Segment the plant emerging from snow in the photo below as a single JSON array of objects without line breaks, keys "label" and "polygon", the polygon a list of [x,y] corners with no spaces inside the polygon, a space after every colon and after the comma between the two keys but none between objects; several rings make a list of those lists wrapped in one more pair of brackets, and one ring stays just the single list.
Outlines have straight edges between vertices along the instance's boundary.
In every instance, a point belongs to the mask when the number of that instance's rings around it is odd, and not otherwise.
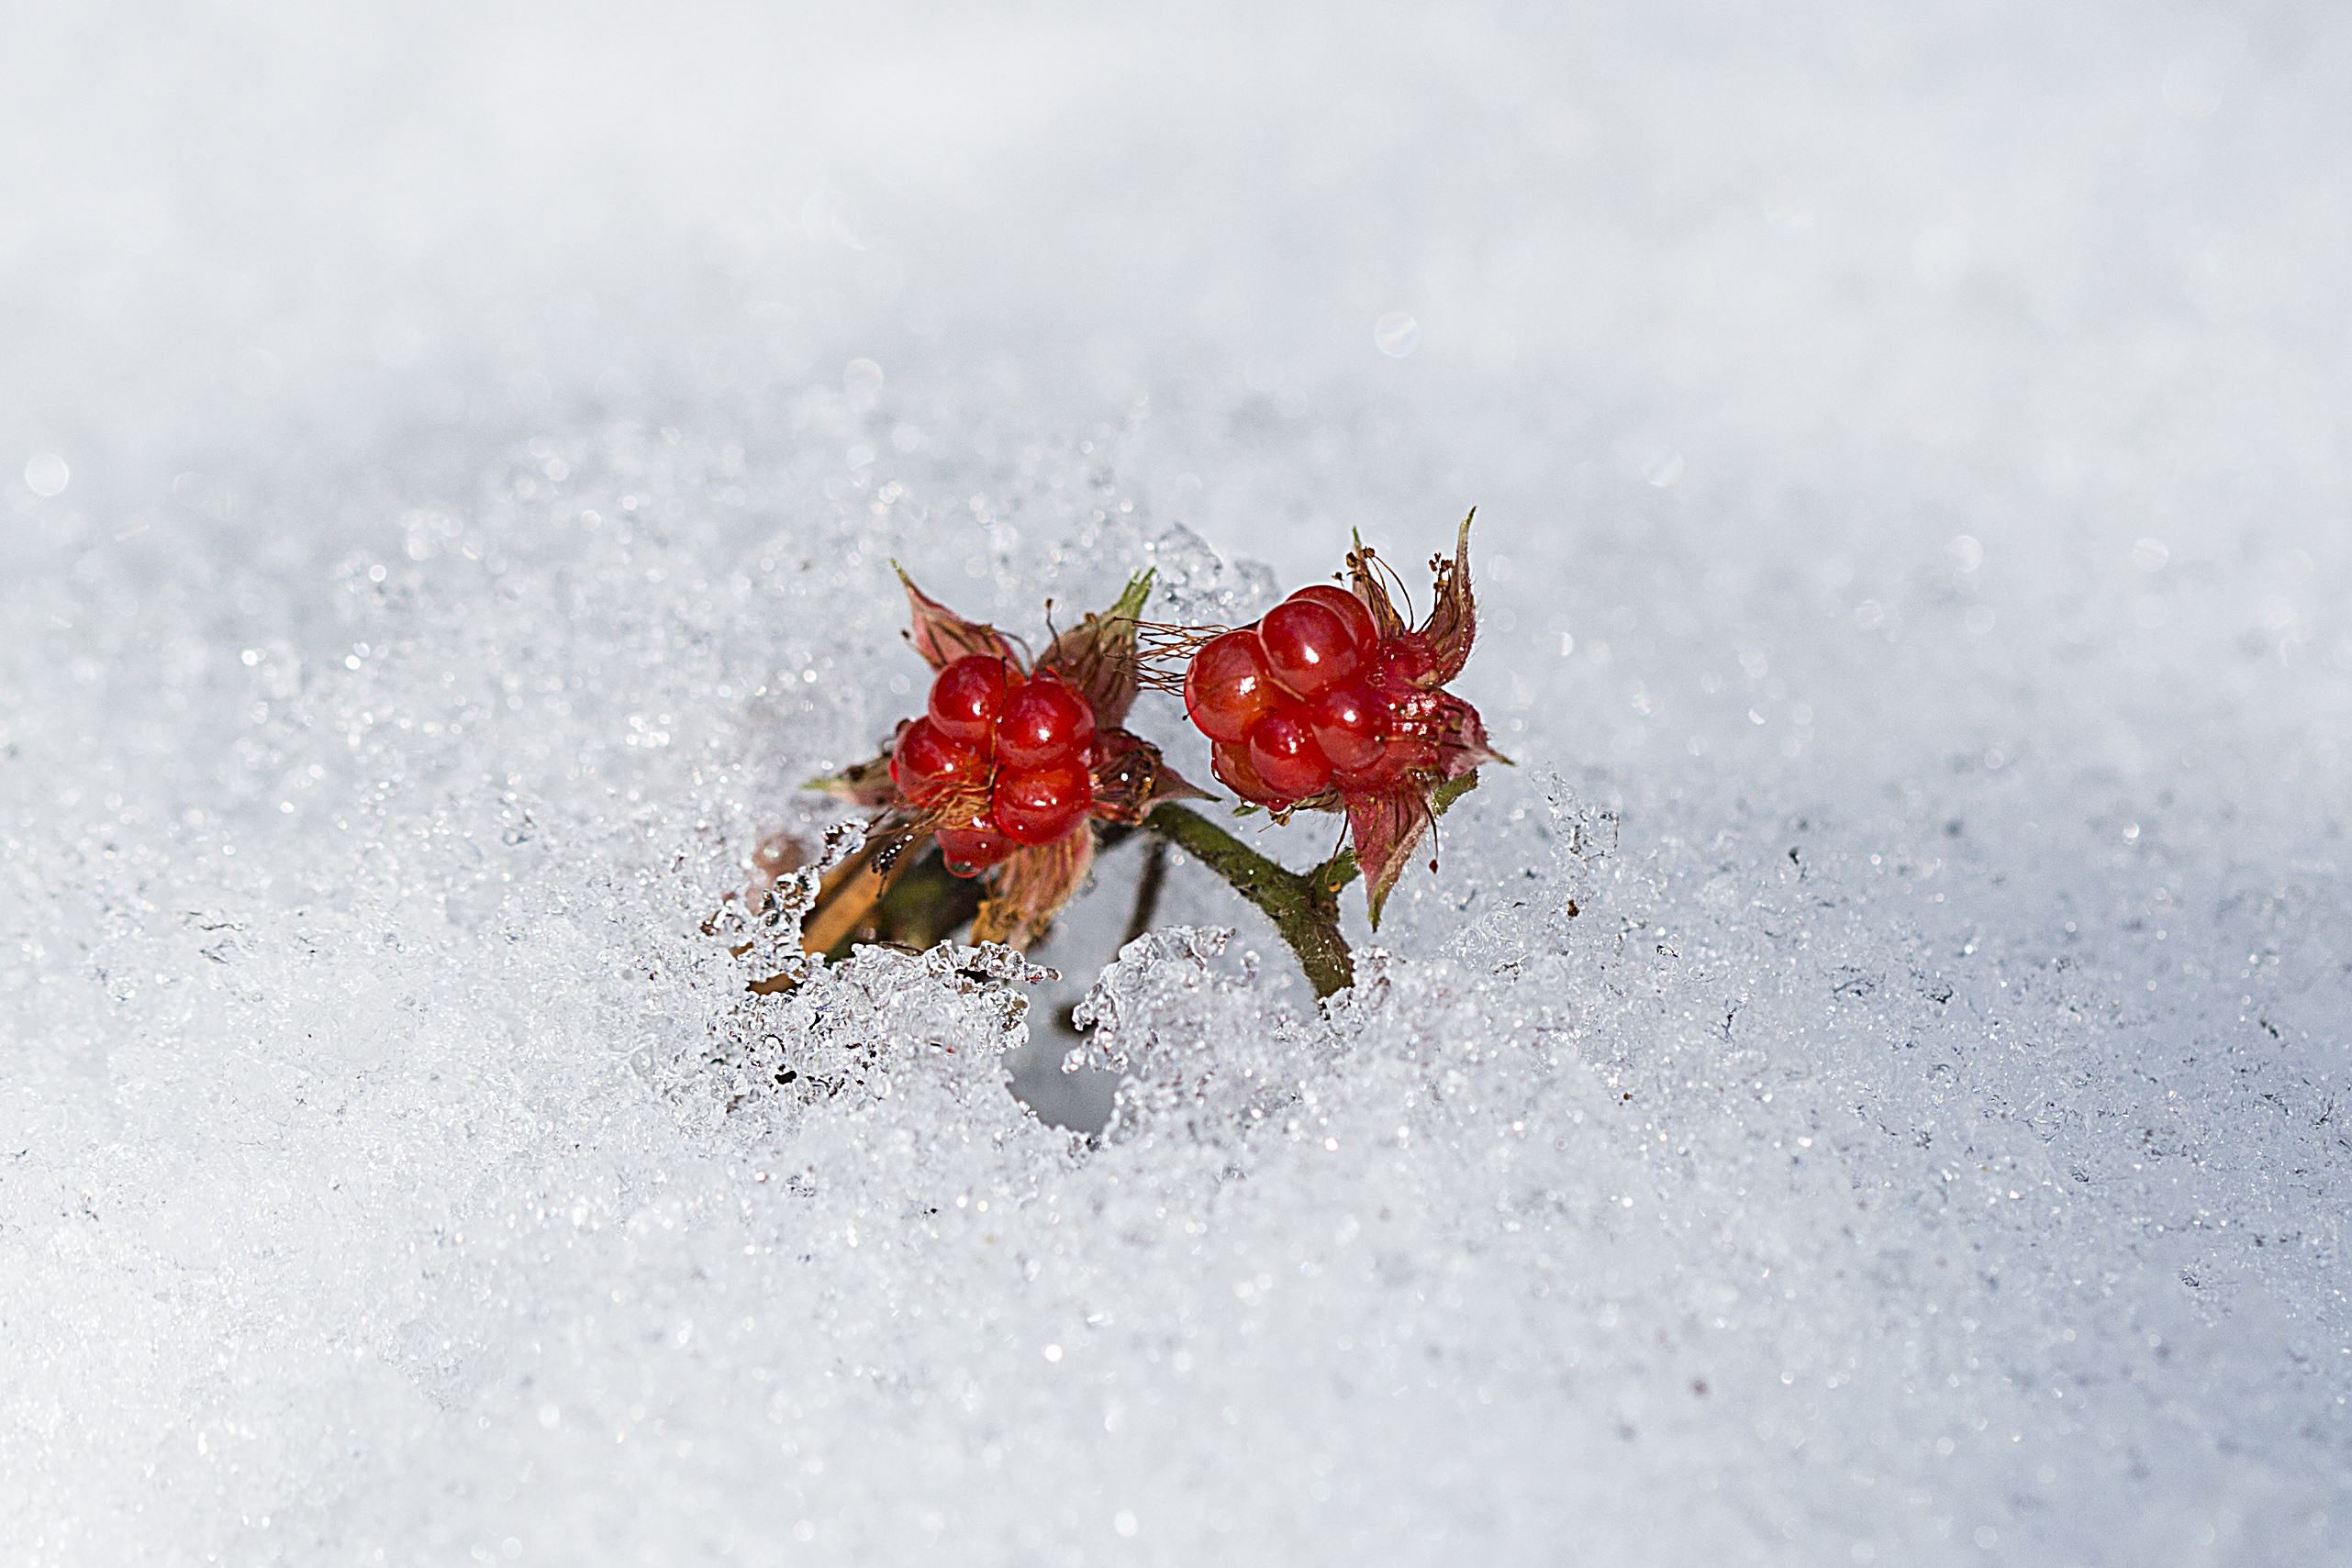
[{"label": "plant emerging from snow", "polygon": [[[864,843],[826,876],[802,929],[806,951],[842,954],[858,940],[928,948],[970,921],[972,940],[1031,947],[1083,886],[1099,847],[1139,828],[1188,852],[1274,920],[1321,996],[1349,984],[1354,962],[1338,924],[1338,894],[1361,872],[1372,924],[1440,812],[1476,784],[1478,766],[1498,760],[1475,707],[1444,688],[1466,667],[1477,632],[1466,517],[1452,558],[1432,557],[1432,608],[1418,628],[1407,622],[1388,589],[1397,577],[1360,539],[1346,557],[1346,583],[1308,586],[1246,628],[1143,627],[1151,575],[1136,577],[1109,609],[1057,636],[1031,661],[996,628],[961,617],[901,576],[912,610],[908,639],[935,673],[922,716],[903,721],[877,757],[813,784],[868,811]],[[1351,845],[1304,873],[1284,869],[1177,801],[1208,797],[1166,763],[1158,747],[1121,728],[1141,686],[1182,689],[1189,719],[1211,740],[1211,770],[1253,811],[1330,810],[1344,814]],[[1131,936],[1147,925],[1157,886],[1156,860],[1147,869]]]}]

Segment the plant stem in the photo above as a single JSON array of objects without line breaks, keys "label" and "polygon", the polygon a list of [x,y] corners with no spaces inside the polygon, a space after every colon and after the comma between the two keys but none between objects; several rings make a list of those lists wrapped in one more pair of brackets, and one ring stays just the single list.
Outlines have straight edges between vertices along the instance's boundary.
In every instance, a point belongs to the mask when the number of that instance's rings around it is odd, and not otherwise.
[{"label": "plant stem", "polygon": [[1144,828],[1193,856],[1267,916],[1293,951],[1318,997],[1326,997],[1353,984],[1352,957],[1338,925],[1337,889],[1328,878],[1329,864],[1306,873],[1293,873],[1239,841],[1222,828],[1184,806],[1170,803],[1158,806],[1145,820]]},{"label": "plant stem", "polygon": [[[1352,954],[1340,929],[1338,895],[1361,873],[1353,851],[1344,849],[1306,873],[1292,872],[1254,851],[1194,811],[1169,802],[1159,806],[1146,818],[1143,827],[1197,858],[1269,918],[1294,952],[1318,997],[1326,998],[1354,983]],[[1431,801],[1432,816],[1441,815],[1477,784],[1476,772],[1439,786]]]},{"label": "plant stem", "polygon": [[949,873],[936,845],[929,842],[869,906],[849,921],[830,921],[808,943],[812,951],[823,951],[830,962],[846,959],[853,943],[862,941],[896,944],[924,951],[974,919],[983,897],[984,886],[978,878],[959,878]]},{"label": "plant stem", "polygon": [[1168,850],[1168,841],[1154,835],[1146,844],[1131,918],[1121,940],[1121,948],[1146,933],[1151,928],[1165,884]]},{"label": "plant stem", "polygon": [[[1293,872],[1253,849],[1200,814],[1175,803],[1162,803],[1144,819],[1141,829],[1154,836],[1140,873],[1135,906],[1122,945],[1149,928],[1165,878],[1167,845],[1188,853],[1266,916],[1293,951],[1318,998],[1327,997],[1353,984],[1353,956],[1340,928],[1339,894],[1361,874],[1353,851],[1345,849],[1307,872]],[[808,946],[838,962],[855,942],[882,942],[926,950],[974,919],[985,893],[981,880],[951,875],[935,844],[927,846],[886,880],[871,872],[862,856],[836,873],[846,907],[822,910]],[[1442,815],[1477,782],[1474,773],[1439,786],[1431,801],[1432,815]],[[1098,828],[1098,848],[1108,850],[1137,829],[1120,826]]]}]

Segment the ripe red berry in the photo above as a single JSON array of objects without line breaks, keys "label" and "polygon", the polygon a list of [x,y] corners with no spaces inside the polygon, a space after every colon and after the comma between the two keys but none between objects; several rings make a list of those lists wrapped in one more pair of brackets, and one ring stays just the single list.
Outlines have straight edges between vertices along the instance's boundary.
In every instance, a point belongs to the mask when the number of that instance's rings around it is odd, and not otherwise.
[{"label": "ripe red berry", "polygon": [[1273,804],[1281,799],[1258,775],[1249,762],[1246,746],[1213,741],[1211,747],[1211,770],[1216,778],[1244,799],[1262,804]]},{"label": "ripe red berry", "polygon": [[1008,695],[997,716],[994,747],[999,762],[1018,770],[1042,768],[1081,757],[1094,735],[1095,724],[1091,707],[1078,692],[1050,672],[1042,672]]},{"label": "ripe red berry", "polygon": [[954,661],[941,671],[931,690],[927,711],[933,725],[949,739],[968,744],[985,747],[1009,693],[1021,685],[1023,678],[1017,669],[1002,658],[975,654]]},{"label": "ripe red berry", "polygon": [[987,762],[981,753],[943,735],[929,718],[920,718],[906,727],[898,738],[892,753],[890,772],[893,782],[907,800],[924,805],[945,795],[959,785],[985,786],[987,775]]},{"label": "ripe red berry", "polygon": [[1195,725],[1213,740],[1238,745],[1244,740],[1251,726],[1275,705],[1280,694],[1271,685],[1264,650],[1254,630],[1246,628],[1224,633],[1200,648],[1187,668],[1184,694],[1187,709]]},{"label": "ripe red berry", "polygon": [[1302,697],[1315,697],[1354,676],[1364,662],[1364,651],[1346,619],[1332,607],[1314,599],[1294,595],[1265,616],[1257,628],[1268,669],[1276,683]]},{"label": "ripe red berry", "polygon": [[1363,650],[1370,651],[1380,641],[1377,624],[1364,602],[1348,590],[1332,584],[1319,584],[1301,588],[1289,596],[1293,600],[1306,600],[1321,604],[1333,610],[1348,626],[1353,638]]},{"label": "ripe red berry", "polygon": [[1334,770],[1345,775],[1363,773],[1375,767],[1383,756],[1382,708],[1372,694],[1361,685],[1349,684],[1329,692],[1310,709],[1309,727],[1315,741]]},{"label": "ripe red berry", "polygon": [[1382,640],[1378,646],[1376,661],[1375,683],[1384,687],[1400,690],[1407,687],[1416,687],[1435,668],[1435,656],[1426,639],[1416,633],[1404,633]]},{"label": "ripe red berry", "polygon": [[1003,860],[1020,849],[1019,844],[989,825],[955,828],[944,827],[936,830],[936,837],[949,872],[967,878]]},{"label": "ripe red berry", "polygon": [[1282,708],[1265,716],[1252,728],[1246,748],[1249,762],[1260,780],[1277,796],[1292,799],[1316,795],[1329,785],[1331,767],[1310,729],[1302,709]]},{"label": "ripe red berry", "polygon": [[1044,768],[1032,770],[1000,770],[995,787],[992,814],[998,828],[1018,844],[1034,846],[1057,840],[1085,819],[1092,802],[1090,779],[1082,761],[1068,761]]}]

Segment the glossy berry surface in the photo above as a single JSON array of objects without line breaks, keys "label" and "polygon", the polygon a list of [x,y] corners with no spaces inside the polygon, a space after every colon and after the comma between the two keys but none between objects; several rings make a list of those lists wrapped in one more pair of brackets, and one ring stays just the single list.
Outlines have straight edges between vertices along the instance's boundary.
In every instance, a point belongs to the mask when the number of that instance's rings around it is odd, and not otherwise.
[{"label": "glossy berry surface", "polygon": [[1293,594],[1253,627],[1225,633],[1200,647],[1187,670],[1185,694],[1188,716],[1212,740],[1211,768],[1219,781],[1244,799],[1282,808],[1335,787],[1343,794],[1382,791],[1437,764],[1444,699],[1426,684],[1437,665],[1427,638],[1409,631],[1381,638],[1369,609],[1351,593],[1332,584],[1317,584]]},{"label": "glossy berry surface", "polygon": [[1316,742],[1303,714],[1297,709],[1280,709],[1261,719],[1252,729],[1245,750],[1251,767],[1276,796],[1294,799],[1313,795],[1330,785],[1332,767]]},{"label": "glossy berry surface", "polygon": [[1256,631],[1274,683],[1299,697],[1316,697],[1349,680],[1364,663],[1365,651],[1346,618],[1324,604],[1302,595],[1295,595],[1264,617]]},{"label": "glossy berry surface", "polygon": [[929,717],[914,721],[902,731],[892,754],[891,777],[902,795],[917,804],[928,804],[946,796],[961,784],[979,785],[986,782],[987,763],[978,751],[942,734]]},{"label": "glossy berry surface", "polygon": [[1002,770],[998,773],[993,796],[993,814],[998,828],[1020,844],[1031,846],[1050,843],[1074,828],[1085,819],[1092,801],[1090,777],[1082,762],[1071,761],[1049,767],[1028,771]]},{"label": "glossy berry surface", "polygon": [[1214,740],[1238,744],[1244,741],[1251,727],[1283,697],[1273,685],[1263,648],[1254,629],[1245,628],[1226,633],[1203,645],[1187,667],[1184,694],[1187,713],[1196,726]]},{"label": "glossy berry surface", "polygon": [[1276,797],[1259,776],[1249,761],[1245,747],[1215,740],[1211,746],[1211,771],[1216,779],[1245,800],[1270,802]]},{"label": "glossy berry surface", "polygon": [[1372,693],[1361,685],[1348,684],[1327,693],[1312,706],[1308,724],[1316,743],[1333,769],[1343,773],[1360,773],[1376,767],[1385,751],[1380,728],[1384,711]]},{"label": "glossy berry surface", "polygon": [[997,715],[994,738],[995,753],[999,762],[1020,770],[1046,767],[1082,756],[1093,737],[1095,726],[1091,708],[1077,691],[1050,673],[1042,673],[1010,694]]},{"label": "glossy berry surface", "polygon": [[908,803],[941,813],[934,833],[950,872],[973,876],[1025,848],[1049,844],[1083,827],[1095,802],[1090,767],[1096,733],[1093,710],[1080,692],[1051,671],[1026,676],[1008,659],[979,655],[954,660],[939,672],[927,700],[925,716],[903,727],[891,754],[891,779]]},{"label": "glossy berry surface", "polygon": [[941,733],[954,740],[975,745],[987,743],[1007,696],[1024,681],[1019,671],[1004,659],[976,654],[955,661],[939,672],[927,702],[929,718]]},{"label": "glossy berry surface", "polygon": [[1291,600],[1317,603],[1333,610],[1346,625],[1353,639],[1360,647],[1367,651],[1376,648],[1380,640],[1377,625],[1370,611],[1359,598],[1346,589],[1332,584],[1320,584],[1302,588],[1290,595]]}]

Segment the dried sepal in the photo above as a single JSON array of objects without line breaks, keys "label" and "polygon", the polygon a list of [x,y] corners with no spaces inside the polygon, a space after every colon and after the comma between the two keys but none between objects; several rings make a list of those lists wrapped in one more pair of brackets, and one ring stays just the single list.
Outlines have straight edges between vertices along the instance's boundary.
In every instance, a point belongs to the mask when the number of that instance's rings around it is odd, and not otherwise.
[{"label": "dried sepal", "polygon": [[1365,882],[1371,924],[1377,931],[1387,897],[1412,860],[1419,844],[1431,828],[1433,819],[1426,795],[1418,790],[1399,789],[1377,794],[1350,796],[1346,807],[1354,852]]},{"label": "dried sepal", "polygon": [[1000,942],[1022,951],[1042,940],[1059,911],[1083,888],[1094,857],[1095,846],[1092,831],[1083,827],[1051,843],[1024,850],[1008,859],[994,872],[990,896],[983,902],[972,926],[972,943]]},{"label": "dried sepal", "polygon": [[1367,607],[1383,639],[1411,634],[1425,639],[1432,661],[1428,671],[1416,678],[1416,684],[1431,690],[1442,686],[1459,675],[1466,664],[1476,635],[1476,615],[1469,564],[1468,544],[1475,507],[1460,524],[1454,559],[1434,556],[1430,563],[1433,575],[1433,600],[1430,613],[1416,633],[1397,607],[1388,586],[1395,574],[1375,550],[1363,544],[1359,537],[1347,557],[1349,586]]},{"label": "dried sepal", "polygon": [[965,619],[922,593],[904,571],[894,564],[909,600],[912,624],[904,635],[935,672],[960,658],[981,653],[1010,659],[1015,657],[1011,644],[991,626]]},{"label": "dried sepal", "polygon": [[1122,728],[1098,732],[1091,772],[1093,801],[1092,815],[1100,820],[1127,825],[1138,824],[1161,801],[1211,797],[1190,784],[1166,763],[1158,748]]},{"label": "dried sepal", "polygon": [[1459,525],[1455,556],[1450,562],[1440,557],[1432,560],[1434,581],[1432,607],[1420,632],[1428,639],[1435,663],[1421,684],[1432,688],[1444,686],[1456,677],[1466,664],[1476,635],[1476,612],[1470,575],[1468,545],[1475,507]]},{"label": "dried sepal", "polygon": [[[850,766],[840,773],[808,781],[800,787],[812,792],[825,794],[870,810],[895,807],[900,804],[900,795],[889,773],[893,748],[886,748],[879,756]],[[908,721],[901,721],[897,728],[903,731]]]},{"label": "dried sepal", "polygon": [[1091,773],[1094,814],[1109,821],[1130,824],[1142,820],[1164,766],[1158,749],[1122,728],[1097,732]]},{"label": "dried sepal", "polygon": [[1150,570],[1132,578],[1112,607],[1099,615],[1088,612],[1080,626],[1060,633],[1038,662],[1040,668],[1052,670],[1070,682],[1088,700],[1099,728],[1118,727],[1133,705],[1139,686],[1137,639],[1141,611],[1149,595],[1154,574]]},{"label": "dried sepal", "polygon": [[1213,800],[1219,797],[1193,784],[1162,761],[1152,790],[1147,798],[1147,804],[1153,806],[1165,802],[1190,799]]},{"label": "dried sepal", "polygon": [[1449,693],[1438,693],[1443,706],[1438,755],[1438,774],[1448,782],[1474,773],[1478,766],[1490,762],[1510,765],[1510,760],[1492,748],[1480,717],[1471,705]]}]

